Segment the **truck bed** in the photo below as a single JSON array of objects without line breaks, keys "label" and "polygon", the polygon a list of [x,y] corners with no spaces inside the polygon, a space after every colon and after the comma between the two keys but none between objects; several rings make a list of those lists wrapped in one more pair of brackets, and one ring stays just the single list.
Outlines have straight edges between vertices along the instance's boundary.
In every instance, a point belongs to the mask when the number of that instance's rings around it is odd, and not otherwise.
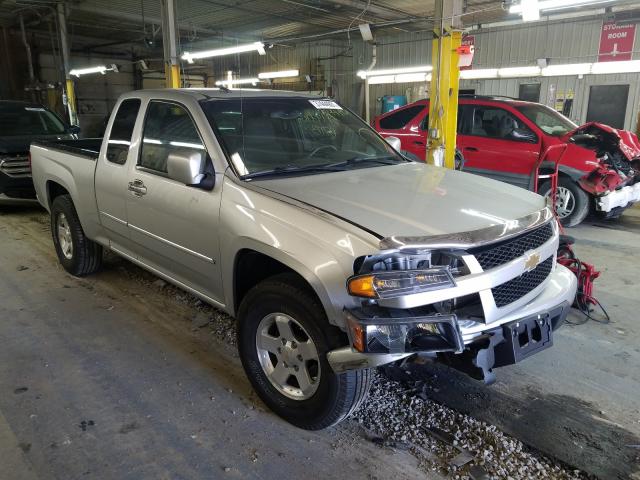
[{"label": "truck bed", "polygon": [[89,139],[69,140],[49,140],[34,141],[30,144],[44,147],[48,149],[53,149],[63,151],[75,155],[89,158],[93,160],[97,160],[100,150],[102,142],[102,138],[87,138]]}]

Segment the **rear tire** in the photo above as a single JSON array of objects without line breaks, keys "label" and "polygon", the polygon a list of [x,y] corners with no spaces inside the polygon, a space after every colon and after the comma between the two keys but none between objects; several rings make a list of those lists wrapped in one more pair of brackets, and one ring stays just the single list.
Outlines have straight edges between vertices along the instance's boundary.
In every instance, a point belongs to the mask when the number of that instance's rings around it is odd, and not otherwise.
[{"label": "rear tire", "polygon": [[[328,323],[321,304],[295,274],[280,274],[261,282],[247,293],[240,306],[238,314],[238,345],[243,367],[254,389],[265,404],[278,415],[294,425],[307,430],[319,430],[337,424],[351,414],[367,396],[372,377],[372,370],[360,370],[337,374],[331,368],[326,357],[326,352],[345,345],[345,337],[343,333]],[[288,341],[287,330],[294,333],[295,342]],[[303,382],[297,382],[298,375],[302,375]],[[311,387],[306,382],[305,378],[311,379]],[[263,345],[261,338],[267,338]],[[296,353],[306,353],[304,357]]]},{"label": "rear tire", "polygon": [[102,265],[102,247],[85,236],[72,200],[69,195],[60,195],[54,199],[51,208],[51,228],[54,245],[60,262],[67,272],[76,276],[83,276],[96,272]]},{"label": "rear tire", "polygon": [[[579,185],[569,178],[564,177],[560,177],[558,181],[558,194],[557,203],[563,202],[556,209],[559,219],[563,226],[568,227],[573,227],[578,225],[585,219],[589,212],[590,202],[590,197]],[[539,190],[540,194],[547,197],[550,195],[551,186],[550,182],[545,182]]]}]

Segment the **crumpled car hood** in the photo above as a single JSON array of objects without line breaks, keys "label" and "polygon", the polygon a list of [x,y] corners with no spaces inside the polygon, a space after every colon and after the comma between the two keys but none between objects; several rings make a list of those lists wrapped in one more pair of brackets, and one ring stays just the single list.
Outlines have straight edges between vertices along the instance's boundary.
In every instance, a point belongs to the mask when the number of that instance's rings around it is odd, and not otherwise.
[{"label": "crumpled car hood", "polygon": [[635,133],[625,130],[621,130],[596,122],[590,122],[581,126],[566,134],[562,137],[562,141],[569,142],[574,135],[586,132],[600,131],[606,134],[612,135],[618,139],[619,139],[619,147],[621,151],[629,161],[631,161],[640,157],[640,141]]},{"label": "crumpled car hood", "polygon": [[398,236],[427,236],[472,231],[495,225],[504,225],[543,209],[546,203],[543,197],[523,189],[479,176],[418,163],[408,163],[391,166],[383,166],[295,177],[254,180],[253,185],[306,203],[364,228],[381,237]]}]

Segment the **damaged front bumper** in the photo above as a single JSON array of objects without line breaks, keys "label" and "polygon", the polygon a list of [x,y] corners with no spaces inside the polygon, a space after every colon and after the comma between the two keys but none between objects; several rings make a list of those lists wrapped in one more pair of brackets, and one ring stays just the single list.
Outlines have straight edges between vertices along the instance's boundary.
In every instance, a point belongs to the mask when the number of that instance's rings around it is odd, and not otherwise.
[{"label": "damaged front bumper", "polygon": [[492,368],[517,362],[551,345],[551,333],[563,323],[575,297],[577,286],[576,277],[565,267],[557,265],[541,293],[520,308],[490,323],[482,323],[459,318],[455,315],[433,315],[417,316],[400,309],[387,309],[384,315],[373,316],[362,309],[345,310],[351,345],[358,344],[361,351],[349,346],[329,352],[326,357],[333,370],[338,373],[347,371],[374,367],[402,359],[416,353],[443,353],[453,360],[452,365],[478,378],[483,378],[489,384],[492,380]]},{"label": "damaged front bumper", "polygon": [[596,197],[596,210],[601,212],[608,213],[616,209],[625,208],[635,203],[640,201],[640,182],[627,186],[611,191],[599,197]]}]

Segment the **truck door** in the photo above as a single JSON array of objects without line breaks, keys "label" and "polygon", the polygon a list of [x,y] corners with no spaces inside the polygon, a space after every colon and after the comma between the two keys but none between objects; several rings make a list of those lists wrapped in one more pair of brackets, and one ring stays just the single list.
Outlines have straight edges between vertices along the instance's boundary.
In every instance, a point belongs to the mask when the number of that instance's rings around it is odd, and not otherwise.
[{"label": "truck door", "polygon": [[110,130],[105,132],[106,148],[101,149],[95,176],[95,191],[100,223],[105,228],[105,232],[113,249],[127,256],[136,257],[132,251],[132,245],[127,224],[127,210],[126,206],[128,173],[129,164],[135,163],[135,151],[131,146],[136,120],[140,110],[141,99],[125,99],[118,106]]},{"label": "truck door", "polygon": [[457,143],[463,154],[465,161],[464,170],[492,178],[525,188],[529,188],[530,179],[540,153],[540,139],[520,118],[503,108],[492,105],[474,104],[464,105],[461,112],[463,120],[460,126]]},{"label": "truck door", "polygon": [[184,105],[166,100],[152,100],[148,104],[142,129],[137,162],[131,165],[129,170],[127,204],[129,232],[140,261],[159,272],[218,303],[222,303],[223,296],[220,276],[218,228],[221,185],[217,185],[210,191],[183,184],[169,178],[167,174],[167,158],[172,151],[189,149],[206,153],[206,148],[195,122]]}]

